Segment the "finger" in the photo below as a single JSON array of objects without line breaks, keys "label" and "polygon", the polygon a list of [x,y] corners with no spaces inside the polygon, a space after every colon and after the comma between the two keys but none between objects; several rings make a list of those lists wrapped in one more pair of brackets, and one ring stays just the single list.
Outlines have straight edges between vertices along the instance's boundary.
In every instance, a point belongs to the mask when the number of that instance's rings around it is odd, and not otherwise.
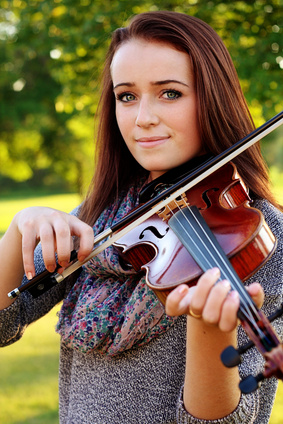
[{"label": "finger", "polygon": [[188,294],[195,288],[189,288],[187,285],[183,284],[171,291],[167,297],[165,306],[166,314],[170,316],[179,316],[183,314],[188,313],[191,294]]},{"label": "finger", "polygon": [[47,222],[46,222],[40,226],[40,234],[39,234],[41,242],[42,252],[44,263],[47,270],[51,273],[55,271],[57,264],[56,265],[55,248],[55,238],[54,231],[52,225]]},{"label": "finger", "polygon": [[219,323],[219,327],[223,332],[227,332],[231,331],[235,329],[238,323],[237,313],[240,305],[239,293],[233,290],[227,296],[223,304]]},{"label": "finger", "polygon": [[229,281],[225,280],[222,280],[215,284],[212,288],[209,293],[205,304],[202,313],[202,317],[205,322],[212,325],[218,324],[221,314],[223,304],[231,288]]},{"label": "finger", "polygon": [[255,282],[257,283],[252,283],[251,285],[247,287],[247,290],[249,294],[252,298],[255,303],[256,303],[257,307],[261,308],[262,305],[264,300],[264,292],[262,287],[259,283]]},{"label": "finger", "polygon": [[208,297],[210,291],[220,277],[220,272],[218,268],[212,268],[204,273],[200,278],[196,286],[196,288],[192,297],[190,306],[190,310],[194,315],[198,316],[202,315],[202,312]]},{"label": "finger", "polygon": [[37,240],[36,233],[31,229],[28,231],[23,232],[22,237],[22,255],[24,270],[26,275],[29,280],[33,278],[35,276],[34,255],[34,250],[37,244]]},{"label": "finger", "polygon": [[80,262],[83,262],[88,255],[90,254],[93,249],[94,241],[94,235],[92,227],[83,222],[78,219],[77,219],[75,223],[73,223],[72,228],[72,235],[75,235],[80,238],[79,243],[78,258]]},{"label": "finger", "polygon": [[59,217],[54,221],[54,230],[56,243],[57,259],[58,263],[64,268],[68,267],[70,260],[70,253],[72,249],[72,244],[71,231],[69,225],[65,220]]}]

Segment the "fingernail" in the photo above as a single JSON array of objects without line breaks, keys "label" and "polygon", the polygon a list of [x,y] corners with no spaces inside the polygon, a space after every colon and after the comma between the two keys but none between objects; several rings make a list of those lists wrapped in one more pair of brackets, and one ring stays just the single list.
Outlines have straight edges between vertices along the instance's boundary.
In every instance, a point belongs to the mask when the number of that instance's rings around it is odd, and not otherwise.
[{"label": "fingernail", "polygon": [[61,264],[61,265],[63,268],[67,268],[69,264],[69,262],[67,261],[63,261]]},{"label": "fingernail", "polygon": [[233,300],[237,300],[239,299],[239,295],[237,291],[233,290],[229,293],[229,297]]},{"label": "fingernail", "polygon": [[55,270],[56,269],[54,265],[51,265],[47,267],[47,270],[51,273],[53,273]]},{"label": "fingernail", "polygon": [[178,289],[178,293],[182,295],[186,293],[184,292],[187,292],[188,288],[184,285],[180,286]]},{"label": "fingernail", "polygon": [[83,262],[85,260],[86,256],[79,256],[78,258],[79,262]]},{"label": "fingernail", "polygon": [[30,280],[34,277],[33,276],[32,272],[28,272],[27,275],[26,274],[28,280]]},{"label": "fingernail", "polygon": [[215,275],[220,275],[220,272],[219,268],[215,267],[213,269],[212,267],[209,271],[211,274],[217,276]]},{"label": "fingernail", "polygon": [[230,288],[230,282],[227,280],[225,279],[218,282],[222,285],[222,286],[226,288]]}]

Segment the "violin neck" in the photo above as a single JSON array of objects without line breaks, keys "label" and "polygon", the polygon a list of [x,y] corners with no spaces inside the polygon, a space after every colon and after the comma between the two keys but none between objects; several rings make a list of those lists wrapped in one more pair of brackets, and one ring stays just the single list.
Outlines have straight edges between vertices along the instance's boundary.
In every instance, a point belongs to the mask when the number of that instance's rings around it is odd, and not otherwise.
[{"label": "violin neck", "polygon": [[229,280],[233,288],[239,292],[241,298],[246,298],[246,292],[240,279],[237,274],[216,238],[204,219],[196,206],[192,206],[190,207],[182,208],[172,215],[172,216],[167,223],[197,263],[202,270],[204,272],[214,267],[218,267],[221,273],[220,280],[225,279]]},{"label": "violin neck", "polygon": [[245,330],[249,336],[254,342],[262,353],[269,351],[280,343],[278,338],[274,332],[270,331],[270,326],[269,322],[265,316],[256,306],[243,285],[243,284],[217,240],[196,206],[179,209],[169,220],[168,224],[173,231],[203,271],[204,272],[213,267],[218,267],[221,273],[219,281],[226,278],[231,284],[231,288],[239,293],[240,299],[240,306],[238,312],[238,316]]}]

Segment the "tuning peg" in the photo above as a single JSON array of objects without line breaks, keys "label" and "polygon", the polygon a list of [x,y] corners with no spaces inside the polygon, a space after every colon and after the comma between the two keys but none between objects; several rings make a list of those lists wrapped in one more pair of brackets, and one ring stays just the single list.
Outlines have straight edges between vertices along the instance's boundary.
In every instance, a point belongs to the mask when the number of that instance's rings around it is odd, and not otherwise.
[{"label": "tuning peg", "polygon": [[[241,355],[249,349],[254,346],[254,342],[250,341],[249,342],[242,346],[237,349],[232,346],[228,346],[221,354],[221,360],[224,365],[229,368],[231,368],[235,366],[237,366],[241,363],[241,359],[240,355]],[[282,315],[283,315],[283,302],[281,306],[281,307],[268,317],[268,320],[271,322]],[[250,376],[254,379],[255,377]]]},{"label": "tuning peg", "polygon": [[283,303],[282,301],[281,307],[268,317],[268,318],[270,322],[274,321],[274,320],[282,315],[283,315]]},{"label": "tuning peg", "polygon": [[237,349],[236,349],[232,346],[228,346],[221,354],[221,360],[224,365],[229,368],[231,368],[237,366],[241,363],[241,358],[239,353]]},{"label": "tuning peg", "polygon": [[250,341],[243,346],[237,349],[232,346],[228,346],[226,349],[225,348],[221,354],[221,360],[224,365],[229,368],[236,366],[237,366],[241,363],[241,359],[240,355],[241,355],[253,346],[255,344],[251,341]]},{"label": "tuning peg", "polygon": [[264,379],[265,378],[263,374],[261,373],[256,376],[249,375],[249,376],[244,379],[240,382],[239,387],[242,393],[246,394],[250,393],[254,391],[258,388],[258,383]]}]

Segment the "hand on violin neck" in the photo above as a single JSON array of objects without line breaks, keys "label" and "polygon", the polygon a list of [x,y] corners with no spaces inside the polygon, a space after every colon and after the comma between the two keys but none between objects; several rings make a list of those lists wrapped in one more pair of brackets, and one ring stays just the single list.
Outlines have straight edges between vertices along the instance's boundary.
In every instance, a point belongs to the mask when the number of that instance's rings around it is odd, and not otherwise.
[{"label": "hand on violin neck", "polygon": [[172,316],[179,316],[184,314],[188,314],[190,302],[191,300],[192,294],[195,288],[193,287],[189,288],[186,284],[182,284],[175,288],[167,297],[165,305],[165,310],[167,315]]},{"label": "hand on violin neck", "polygon": [[[203,318],[208,297],[214,286],[215,287],[220,275],[218,268],[213,268],[204,273],[200,278],[197,285],[189,288],[185,283],[176,288],[168,295],[166,303],[166,313],[169,315],[176,316],[186,314],[198,318]],[[226,290],[225,296],[227,295],[230,285],[229,287],[225,282]]]},{"label": "hand on violin neck", "polygon": [[[174,316],[178,316],[186,314],[194,319],[201,319],[205,324],[219,327],[221,331],[228,332],[234,330],[238,324],[237,313],[240,302],[238,293],[231,289],[230,283],[226,280],[219,280],[220,273],[216,267],[205,272],[200,278],[196,286],[190,288],[185,284],[178,286],[168,295],[165,307],[167,315]],[[262,306],[264,295],[262,288],[259,283],[253,283],[246,289],[258,307]]]},{"label": "hand on violin neck", "polygon": [[220,274],[218,268],[212,268],[204,273],[200,278],[196,286],[190,288],[184,284],[179,286],[168,295],[166,305],[166,314],[176,316],[186,314],[194,319],[201,319],[207,325],[219,326],[222,331],[231,331],[237,326],[237,311],[239,307],[239,298],[238,294],[234,292],[230,292],[231,289],[230,284],[227,280],[219,280]]}]

